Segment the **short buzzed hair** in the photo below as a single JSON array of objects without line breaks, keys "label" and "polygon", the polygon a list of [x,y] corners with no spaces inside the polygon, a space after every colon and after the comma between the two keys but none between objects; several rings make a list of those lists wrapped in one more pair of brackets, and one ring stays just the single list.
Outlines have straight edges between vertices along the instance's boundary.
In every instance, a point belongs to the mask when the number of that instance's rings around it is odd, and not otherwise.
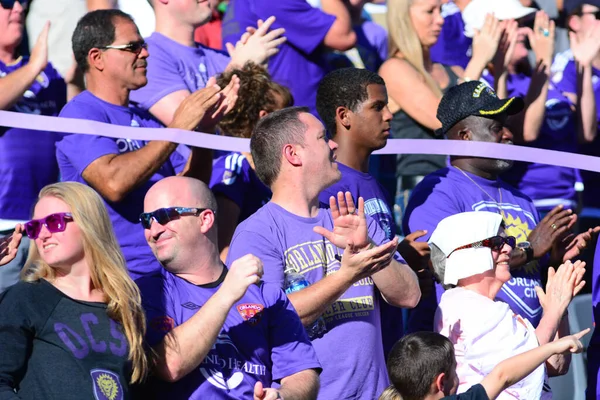
[{"label": "short buzzed hair", "polygon": [[336,136],[336,109],[339,107],[344,107],[354,112],[358,112],[358,106],[368,99],[368,94],[367,87],[372,84],[381,85],[385,86],[384,80],[377,74],[369,70],[356,68],[343,68],[328,73],[320,82],[317,92],[316,106],[318,113],[331,137]]},{"label": "short buzzed hair", "polygon": [[266,186],[270,187],[278,176],[281,168],[282,158],[282,149],[287,144],[293,144],[304,145],[304,138],[307,128],[306,124],[300,120],[301,113],[309,113],[308,107],[289,107],[270,113],[259,121],[255,128],[250,141],[250,147],[257,174],[260,179]]}]

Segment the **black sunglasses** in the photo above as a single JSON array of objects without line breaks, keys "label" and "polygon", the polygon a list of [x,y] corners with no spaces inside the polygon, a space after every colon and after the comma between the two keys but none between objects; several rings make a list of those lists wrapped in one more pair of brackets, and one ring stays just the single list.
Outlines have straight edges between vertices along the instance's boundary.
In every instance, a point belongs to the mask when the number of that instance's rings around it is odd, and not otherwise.
[{"label": "black sunglasses", "polygon": [[596,11],[588,12],[583,12],[583,11],[578,14],[581,16],[588,14],[593,15],[594,15],[596,20],[600,19],[600,10]]},{"label": "black sunglasses", "polygon": [[10,10],[13,8],[15,3],[19,2],[24,9],[27,6],[28,2],[28,0],[0,0],[0,5],[5,9]]},{"label": "black sunglasses", "polygon": [[500,250],[505,243],[514,248],[516,244],[516,238],[513,236],[503,237],[505,236],[495,236],[489,238],[459,247],[450,252],[447,257],[448,258],[456,251],[464,249],[473,248],[487,247],[493,250]]},{"label": "black sunglasses", "polygon": [[127,51],[139,55],[143,49],[148,49],[148,44],[144,41],[140,41],[138,42],[133,42],[128,44],[120,45],[111,45],[99,47],[100,50],[114,49],[122,51]]},{"label": "black sunglasses", "polygon": [[168,208],[162,208],[151,212],[145,213],[140,214],[139,219],[140,222],[145,229],[150,229],[153,219],[159,223],[160,225],[164,225],[173,220],[177,219],[183,215],[190,215],[197,216],[204,211],[210,208],[198,208],[176,207],[170,207]]}]

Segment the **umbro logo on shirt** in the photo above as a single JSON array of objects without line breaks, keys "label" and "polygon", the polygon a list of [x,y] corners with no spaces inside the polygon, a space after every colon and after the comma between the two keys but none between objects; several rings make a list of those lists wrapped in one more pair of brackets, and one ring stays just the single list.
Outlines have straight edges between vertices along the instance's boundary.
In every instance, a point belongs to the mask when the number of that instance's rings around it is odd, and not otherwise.
[{"label": "umbro logo on shirt", "polygon": [[196,304],[192,302],[187,302],[180,305],[183,307],[191,310],[195,310],[201,308],[201,306]]}]

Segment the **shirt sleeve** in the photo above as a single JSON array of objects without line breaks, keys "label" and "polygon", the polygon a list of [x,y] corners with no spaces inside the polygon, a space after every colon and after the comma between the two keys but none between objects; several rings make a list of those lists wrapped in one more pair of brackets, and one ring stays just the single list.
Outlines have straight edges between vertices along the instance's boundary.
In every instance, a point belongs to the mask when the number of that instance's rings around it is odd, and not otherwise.
[{"label": "shirt sleeve", "polygon": [[147,326],[146,335],[146,342],[148,346],[153,347],[162,341],[167,334],[177,326],[173,303],[177,299],[173,299],[176,293],[170,294],[167,290],[167,284],[166,280],[162,274],[139,278],[136,282],[141,291],[142,301],[142,305],[146,315]]},{"label": "shirt sleeve", "polygon": [[269,340],[271,347],[272,372],[273,380],[279,383],[281,379],[307,369],[316,369],[320,373],[321,367],[313,347],[295,310],[282,289],[269,284],[263,284],[262,291],[268,305],[269,319]]},{"label": "shirt sleeve", "polygon": [[226,262],[226,265],[231,265],[232,262],[248,254],[252,254],[257,257],[263,262],[264,270],[263,281],[269,283],[274,284],[282,288],[284,287],[285,275],[284,276],[285,263],[282,254],[284,252],[278,250],[271,240],[261,233],[243,229],[236,230],[232,239]]},{"label": "shirt sleeve", "polygon": [[0,297],[0,343],[2,356],[0,358],[0,399],[5,400],[19,398],[14,391],[19,385],[26,371],[28,357],[32,350],[34,334],[34,327],[29,317],[26,312],[28,302],[26,298],[21,298],[18,293],[20,286],[14,286],[3,293]]},{"label": "shirt sleeve", "polygon": [[306,54],[312,53],[323,41],[327,33],[335,21],[335,17],[325,13],[318,8],[314,8],[305,0],[278,0],[274,1],[262,1],[254,2],[255,6],[255,12],[258,18],[265,20],[271,16],[275,16],[276,20],[271,29],[276,29],[282,27],[286,30],[285,34],[288,43]]},{"label": "shirt sleeve", "polygon": [[245,157],[238,153],[231,153],[231,154],[221,157],[214,163],[210,184],[210,188],[216,195],[219,194],[231,200],[241,209],[243,208],[245,193],[248,193],[249,187],[249,178],[245,172],[243,165]]},{"label": "shirt sleeve", "polygon": [[[572,60],[567,62],[562,70],[559,66],[554,73],[552,80],[552,82],[558,90],[564,93],[570,93],[577,94],[577,74],[575,64]],[[560,60],[556,60],[555,64],[560,64]]]}]

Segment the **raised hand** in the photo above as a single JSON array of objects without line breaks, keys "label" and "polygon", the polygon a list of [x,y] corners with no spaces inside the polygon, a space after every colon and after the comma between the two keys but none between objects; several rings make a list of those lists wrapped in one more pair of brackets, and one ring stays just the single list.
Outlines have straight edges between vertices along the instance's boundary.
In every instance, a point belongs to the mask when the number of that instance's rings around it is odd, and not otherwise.
[{"label": "raised hand", "polygon": [[236,260],[232,263],[230,268],[219,291],[223,290],[223,293],[230,297],[231,302],[234,303],[243,297],[250,285],[259,283],[264,271],[262,261],[257,257],[251,254],[248,254]]},{"label": "raised hand", "polygon": [[13,233],[2,238],[0,238],[0,266],[8,264],[11,261],[16,257],[19,245],[23,236],[21,224],[17,224]]},{"label": "raised hand", "polygon": [[571,50],[575,59],[581,66],[586,67],[590,66],[593,60],[600,50],[600,22],[596,21],[593,28],[583,34],[584,36],[580,38],[575,32],[569,32]]},{"label": "raised hand", "polygon": [[594,240],[600,230],[600,226],[598,226],[576,235],[572,234],[567,236],[556,244],[556,259],[564,262],[579,256],[592,240]]},{"label": "raised hand", "polygon": [[398,238],[394,238],[393,240],[384,244],[361,251],[349,243],[346,247],[342,256],[341,265],[338,273],[343,274],[347,274],[350,282],[356,282],[362,279],[370,276],[388,266],[392,260],[398,244]]},{"label": "raised hand", "polygon": [[573,297],[581,291],[585,284],[583,277],[585,270],[585,262],[578,261],[574,264],[568,261],[559,267],[556,272],[551,266],[548,270],[548,278],[546,286],[546,291],[544,292],[541,287],[536,286],[535,289],[545,314],[546,313],[555,313],[560,317],[562,317]]},{"label": "raised hand", "polygon": [[[576,217],[570,209],[564,210],[562,204],[552,209],[529,234],[528,239],[534,251],[534,258],[538,259],[551,250],[554,243],[562,239],[572,227],[576,220]],[[562,261],[562,257],[558,260]]]},{"label": "raised hand", "polygon": [[555,349],[554,353],[557,354],[569,352],[572,353],[579,353],[583,352],[583,345],[580,340],[584,336],[590,332],[590,328],[587,328],[577,333],[567,336],[552,342],[552,345]]},{"label": "raised hand", "polygon": [[288,40],[282,36],[285,32],[284,28],[275,29],[269,32],[270,28],[275,21],[275,17],[272,16],[262,23],[259,23],[259,27],[255,30],[246,32],[235,46],[230,43],[226,43],[226,48],[231,58],[234,65],[241,67],[248,61],[258,64],[266,63],[268,59],[279,51],[278,46]]},{"label": "raised hand", "polygon": [[484,66],[491,62],[497,50],[502,33],[502,31],[499,20],[489,13],[486,17],[485,22],[481,30],[476,30],[474,35],[472,44],[473,54],[472,58],[476,60]]},{"label": "raised hand", "polygon": [[533,32],[531,29],[527,29],[527,34],[531,47],[535,54],[537,62],[542,63],[548,68],[552,63],[554,55],[555,37],[555,25],[554,21],[550,20],[547,14],[543,11],[538,11],[535,16]]},{"label": "raised hand", "polygon": [[518,23],[514,19],[500,22],[500,29],[502,30],[502,34],[498,46],[496,53],[493,58],[494,70],[495,74],[499,76],[502,72],[506,72],[513,56],[517,41],[518,35]]},{"label": "raised hand", "polygon": [[337,199],[333,196],[330,197],[330,209],[333,217],[334,229],[330,231],[320,226],[313,227],[314,232],[321,234],[332,243],[338,247],[344,249],[350,244],[356,249],[364,248],[370,245],[365,213],[364,212],[364,200],[361,196],[358,200],[358,210],[356,207],[354,201],[350,192],[344,193],[340,191],[337,195]]},{"label": "raised hand", "polygon": [[48,63],[48,37],[50,26],[50,21],[47,21],[45,24],[32,49],[31,52],[28,64],[39,74],[44,70]]},{"label": "raised hand", "polygon": [[406,236],[398,246],[398,251],[407,263],[415,272],[428,269],[428,267],[430,256],[430,249],[427,242],[418,242],[415,240],[427,234],[427,230],[418,230]]},{"label": "raised hand", "polygon": [[239,89],[239,78],[234,75],[226,88],[222,89],[217,85],[214,77],[210,78],[205,88],[196,91],[183,100],[175,112],[173,119],[169,127],[187,130],[192,130],[199,129],[203,131],[209,131],[213,129],[219,121],[221,117],[233,107],[237,98],[237,92]]}]

